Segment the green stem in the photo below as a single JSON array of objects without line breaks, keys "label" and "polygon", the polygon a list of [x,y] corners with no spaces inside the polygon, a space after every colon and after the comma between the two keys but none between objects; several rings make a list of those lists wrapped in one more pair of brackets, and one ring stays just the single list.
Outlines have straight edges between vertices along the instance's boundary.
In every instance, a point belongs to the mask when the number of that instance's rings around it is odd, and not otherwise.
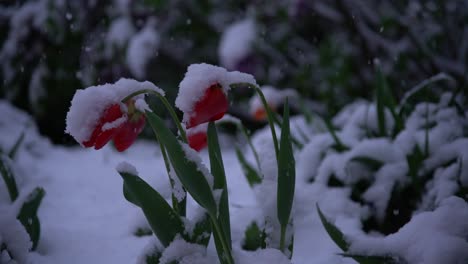
[{"label": "green stem", "polygon": [[257,164],[258,169],[260,170],[261,168],[259,159],[258,154],[255,149],[246,130],[244,126],[241,124],[238,125],[239,128],[242,132],[246,138],[249,146],[250,147],[252,151]]},{"label": "green stem", "polygon": [[278,160],[279,151],[279,147],[277,138],[274,126],[274,120],[272,112],[269,106],[268,105],[263,93],[259,87],[253,84],[249,83],[235,83],[230,85],[231,87],[246,86],[255,89],[261,100],[263,105],[267,112],[267,115],[268,121],[272,134],[273,141],[277,160]]},{"label": "green stem", "polygon": [[177,127],[181,136],[183,142],[186,143],[188,142],[186,134],[177,115],[172,107],[164,96],[158,92],[150,89],[143,89],[132,93],[124,98],[122,101],[124,103],[133,97],[138,95],[140,94],[144,94],[148,93],[156,95],[162,102],[168,111]]},{"label": "green stem", "polygon": [[280,238],[280,251],[284,251],[285,238],[286,230],[286,226],[283,226],[282,224],[280,234],[281,235]]},{"label": "green stem", "polygon": [[231,252],[231,250],[227,244],[226,239],[225,241],[226,238],[219,225],[217,221],[216,217],[210,214],[211,220],[215,230],[214,230],[218,235],[220,242],[221,240],[221,245],[223,249],[226,254],[227,263],[230,264],[234,264],[234,261]]}]

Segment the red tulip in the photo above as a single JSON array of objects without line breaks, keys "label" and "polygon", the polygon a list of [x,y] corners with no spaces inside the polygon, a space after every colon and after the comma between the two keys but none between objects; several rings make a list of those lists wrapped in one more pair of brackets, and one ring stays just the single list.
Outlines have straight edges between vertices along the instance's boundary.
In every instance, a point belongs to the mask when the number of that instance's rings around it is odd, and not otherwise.
[{"label": "red tulip", "polygon": [[[145,124],[145,116],[134,109],[134,101],[130,101],[127,105],[129,109],[128,113],[125,114],[122,110],[120,104],[114,104],[112,105],[104,111],[93,131],[90,138],[86,141],[82,143],[84,147],[93,147],[97,150],[101,148],[113,139],[116,148],[120,153],[131,146],[143,129]],[[106,129],[106,125],[111,127]],[[111,123],[115,122],[115,124]]]},{"label": "red tulip", "polygon": [[189,120],[186,125],[187,128],[191,128],[196,126],[200,124],[212,121],[216,121],[224,116],[228,109],[228,100],[220,84],[217,83],[210,86],[205,92],[204,96],[200,100],[195,103],[194,109],[190,116]]},{"label": "red tulip", "polygon": [[206,132],[202,131],[199,131],[188,135],[188,140],[189,146],[193,149],[197,151],[199,151],[206,147],[207,145],[207,136]]}]

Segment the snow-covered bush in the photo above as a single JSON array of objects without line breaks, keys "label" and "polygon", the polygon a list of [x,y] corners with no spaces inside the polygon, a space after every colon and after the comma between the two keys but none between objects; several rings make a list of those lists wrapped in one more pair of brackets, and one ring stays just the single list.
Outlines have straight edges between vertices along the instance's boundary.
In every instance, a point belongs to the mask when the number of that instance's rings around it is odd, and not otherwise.
[{"label": "snow-covered bush", "polygon": [[[446,92],[435,102],[408,103],[410,95],[414,102],[414,95],[410,92],[398,107],[394,104],[383,87],[378,93],[376,102],[358,101],[346,107],[332,119],[328,133],[313,135],[298,156],[298,168],[300,181],[335,189],[345,190],[350,200],[360,205],[363,209],[360,215],[361,229],[344,235],[319,212],[325,227],[333,239],[347,255],[362,263],[373,259],[379,263],[392,263],[399,260],[409,263],[438,263],[442,262],[461,263],[467,260],[466,249],[467,225],[461,220],[468,211],[466,206],[468,185],[468,170],[466,166],[468,152],[467,139],[466,98],[458,92]],[[441,233],[449,244],[444,248],[428,243],[425,234],[433,232]],[[448,218],[458,209],[461,215],[453,220],[452,226],[443,224],[441,219]],[[401,246],[406,250],[398,250]],[[419,245],[411,246],[407,243]]]}]

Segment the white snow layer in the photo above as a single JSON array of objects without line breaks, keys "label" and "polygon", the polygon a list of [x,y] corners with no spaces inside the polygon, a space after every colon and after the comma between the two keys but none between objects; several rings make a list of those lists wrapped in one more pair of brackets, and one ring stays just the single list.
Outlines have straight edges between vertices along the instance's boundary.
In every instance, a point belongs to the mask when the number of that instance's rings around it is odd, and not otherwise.
[{"label": "white snow layer", "polygon": [[[141,82],[130,79],[121,78],[120,80],[113,84],[107,84],[89,87],[85,89],[81,89],[77,90],[72,100],[69,112],[67,113],[66,122],[66,128],[65,132],[73,136],[77,142],[82,143],[88,140],[91,135],[103,112],[109,107],[114,104],[120,104],[121,100],[132,93],[141,90],[148,89],[164,95],[164,92],[149,81]],[[137,99],[143,97],[140,94]]]},{"label": "white snow layer", "polygon": [[138,176],[138,173],[136,167],[131,164],[127,162],[123,161],[124,162],[120,162],[116,167],[116,170],[120,173],[126,173],[131,174],[137,176]]},{"label": "white snow layer", "polygon": [[149,61],[157,55],[157,51],[160,39],[159,35],[154,28],[154,23],[150,21],[144,28],[131,39],[127,50],[126,57],[126,61],[132,74],[136,77],[140,79],[144,78],[146,73],[146,67]]},{"label": "white snow layer", "polygon": [[446,198],[436,210],[432,212],[423,212],[412,217],[411,221],[404,226],[396,233],[383,237],[356,237],[351,241],[350,254],[356,254],[377,255],[381,256],[388,255],[404,258],[409,263],[413,264],[466,263],[468,260],[468,242],[466,239],[468,236],[468,204],[460,198],[452,196],[453,197]]},{"label": "white snow layer", "polygon": [[249,74],[243,73],[237,71],[229,72],[225,68],[204,63],[200,64],[191,64],[188,68],[184,78],[180,83],[178,95],[175,101],[175,105],[184,113],[184,121],[187,121],[191,113],[196,102],[200,100],[204,96],[206,89],[215,84],[220,84],[226,95],[230,88],[229,85],[235,83],[250,83],[256,85],[256,82],[253,76]]},{"label": "white snow layer", "polygon": [[[32,246],[29,236],[24,227],[16,218],[16,210],[12,210],[4,206],[0,206],[0,245],[5,244],[8,250],[12,256],[9,256],[20,263],[29,263],[29,251]],[[8,260],[9,260],[7,256],[0,255],[0,263],[9,263]],[[13,261],[12,263],[17,263]]]},{"label": "white snow layer", "polygon": [[243,19],[245,20],[238,21],[227,27],[222,36],[219,47],[218,52],[220,58],[221,64],[225,67],[230,70],[235,69],[236,65],[243,59],[249,55],[252,50],[253,41],[255,40],[256,34],[255,22],[251,19]]}]

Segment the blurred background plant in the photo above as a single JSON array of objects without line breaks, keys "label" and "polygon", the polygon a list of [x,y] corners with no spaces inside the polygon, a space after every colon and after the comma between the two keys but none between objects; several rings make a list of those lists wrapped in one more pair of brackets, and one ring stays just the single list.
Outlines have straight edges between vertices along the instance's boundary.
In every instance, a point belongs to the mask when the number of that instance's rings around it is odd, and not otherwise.
[{"label": "blurred background plant", "polygon": [[[174,99],[187,65],[198,62],[219,64],[231,70],[239,70],[254,74],[258,82],[282,89],[292,88],[305,98],[324,103],[328,115],[334,115],[346,104],[358,97],[370,99],[373,95],[374,68],[377,63],[388,80],[388,84],[397,99],[413,86],[438,73],[445,72],[457,81],[440,83],[438,91],[431,88],[431,96],[436,97],[447,88],[460,87],[466,94],[468,57],[468,1],[449,0],[445,1],[363,1],[326,0],[308,1],[299,0],[279,1],[221,1],[217,0],[187,1],[150,0],[144,1],[116,0],[97,1],[85,0],[75,1],[53,0],[7,0],[0,3],[0,75],[2,80],[0,96],[32,114],[41,131],[56,143],[73,143],[63,134],[65,115],[75,90],[91,85],[113,82],[122,77],[153,81],[165,89],[170,101]],[[232,112],[243,119],[250,119],[247,109],[233,107]],[[237,89],[235,97],[246,100],[254,91]],[[153,105],[158,114],[164,114],[163,110]]]}]

